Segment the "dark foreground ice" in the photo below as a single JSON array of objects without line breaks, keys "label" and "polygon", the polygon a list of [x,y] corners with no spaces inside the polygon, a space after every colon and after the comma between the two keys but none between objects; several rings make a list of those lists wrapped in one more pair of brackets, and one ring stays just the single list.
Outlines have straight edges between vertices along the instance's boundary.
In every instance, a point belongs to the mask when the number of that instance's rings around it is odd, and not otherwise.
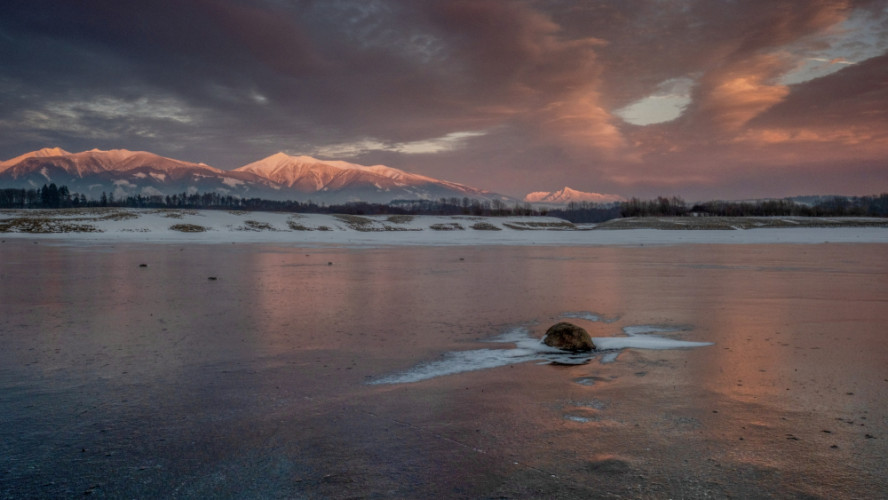
[{"label": "dark foreground ice", "polygon": [[[239,498],[880,498],[888,491],[888,264],[884,245],[788,245],[555,248],[551,247],[303,249],[268,245],[53,245],[17,239],[0,245],[0,498],[98,497]],[[652,335],[667,342],[713,342],[698,348],[655,350],[623,345],[615,362],[606,363],[603,354],[582,365],[552,364],[546,356],[411,380],[393,378],[473,352],[506,351],[530,346],[551,323],[568,316],[600,340]]]}]

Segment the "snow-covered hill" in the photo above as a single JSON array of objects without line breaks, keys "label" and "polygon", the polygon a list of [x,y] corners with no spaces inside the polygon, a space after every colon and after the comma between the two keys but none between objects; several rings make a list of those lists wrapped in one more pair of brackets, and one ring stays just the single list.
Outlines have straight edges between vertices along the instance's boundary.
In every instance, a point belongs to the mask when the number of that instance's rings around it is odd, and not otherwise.
[{"label": "snow-covered hill", "polygon": [[[752,229],[744,230],[726,225],[722,230],[697,230],[681,225],[670,227],[659,218],[641,219],[622,219],[619,226],[574,224],[552,217],[398,216],[379,215],[369,216],[204,210],[93,208],[87,209],[40,210],[0,210],[0,248],[17,240],[51,239],[70,242],[191,243],[272,243],[296,246],[463,245],[550,245],[561,246],[679,244],[739,244],[851,242],[888,243],[888,231],[878,225],[886,221],[865,218],[870,227],[861,227],[860,220],[831,218],[826,228],[821,219],[796,218],[788,225],[784,219],[760,218]],[[658,223],[664,229],[652,229],[649,222]]]}]

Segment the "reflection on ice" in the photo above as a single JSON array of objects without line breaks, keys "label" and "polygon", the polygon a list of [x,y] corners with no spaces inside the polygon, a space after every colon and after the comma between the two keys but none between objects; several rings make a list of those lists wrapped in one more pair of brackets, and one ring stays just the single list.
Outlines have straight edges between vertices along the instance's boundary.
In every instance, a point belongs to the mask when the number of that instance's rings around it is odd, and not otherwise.
[{"label": "reflection on ice", "polygon": [[[550,347],[530,335],[530,329],[524,326],[514,328],[488,341],[494,343],[514,343],[514,349],[482,349],[450,352],[445,354],[438,360],[420,364],[406,371],[374,380],[370,384],[388,384],[411,383],[446,375],[497,367],[532,361],[540,361],[561,364],[584,364],[600,356],[600,362],[607,363],[615,361],[622,350],[627,348],[648,349],[675,349],[707,346],[713,343],[683,341],[652,335],[650,333],[662,333],[678,331],[682,328],[648,325],[623,327],[626,337],[592,337],[597,350],[584,353],[571,353]],[[596,321],[601,320],[599,316],[591,313],[570,313],[570,317],[579,317]]]}]

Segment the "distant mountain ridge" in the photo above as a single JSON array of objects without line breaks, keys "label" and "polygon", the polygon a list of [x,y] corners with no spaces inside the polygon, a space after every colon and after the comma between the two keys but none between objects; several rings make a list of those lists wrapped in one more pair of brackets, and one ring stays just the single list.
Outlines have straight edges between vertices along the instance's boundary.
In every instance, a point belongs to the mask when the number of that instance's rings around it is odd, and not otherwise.
[{"label": "distant mountain ridge", "polygon": [[160,156],[149,152],[120,149],[106,151],[95,149],[78,153],[70,153],[59,148],[44,148],[0,163],[0,187],[36,188],[48,183],[68,186],[69,190],[97,198],[103,191],[118,197],[133,195],[168,195],[181,193],[216,192],[221,194],[282,200],[293,199],[334,202],[360,201],[386,203],[396,199],[431,199],[459,197],[508,200],[505,196],[464,185],[411,173],[382,165],[366,166],[340,161],[325,161],[306,156],[295,156],[279,153],[228,172],[202,163],[186,162]]},{"label": "distant mountain ridge", "polygon": [[584,192],[572,189],[569,187],[564,187],[563,189],[552,192],[533,192],[526,195],[524,199],[525,202],[547,204],[567,204],[571,202],[611,203],[626,200],[622,196],[611,194],[605,194]]},{"label": "distant mountain ridge", "polygon": [[138,194],[147,196],[172,194],[184,192],[213,191],[243,195],[252,190],[261,191],[274,189],[269,181],[248,173],[223,171],[204,164],[181,161],[142,151],[131,151],[123,149],[105,151],[96,149],[72,154],[58,148],[46,148],[0,163],[0,186],[31,188],[50,183],[67,186],[71,192],[78,192],[96,199],[103,191],[118,197]]},{"label": "distant mountain ridge", "polygon": [[264,178],[303,193],[332,192],[359,192],[372,197],[373,190],[389,193],[392,199],[433,199],[441,197],[454,197],[489,198],[496,195],[490,192],[460,184],[411,173],[383,165],[366,166],[342,161],[326,161],[307,156],[291,156],[284,153],[278,153],[234,170],[234,172],[247,172]]}]

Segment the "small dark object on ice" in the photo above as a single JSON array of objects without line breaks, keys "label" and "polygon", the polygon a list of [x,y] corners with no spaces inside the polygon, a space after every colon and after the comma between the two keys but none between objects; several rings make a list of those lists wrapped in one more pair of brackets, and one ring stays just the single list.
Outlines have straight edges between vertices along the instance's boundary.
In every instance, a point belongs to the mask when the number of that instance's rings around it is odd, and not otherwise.
[{"label": "small dark object on ice", "polygon": [[328,266],[332,266],[333,264],[333,262],[328,262]]},{"label": "small dark object on ice", "polygon": [[210,280],[214,281],[218,279],[218,278],[214,276],[210,276],[209,278],[208,276],[208,280]]},{"label": "small dark object on ice", "polygon": [[548,329],[543,339],[543,343],[551,347],[573,352],[578,352],[594,350],[595,346],[590,336],[586,330],[578,326],[568,322],[559,322]]},{"label": "small dark object on ice", "polygon": [[148,265],[144,263],[143,263],[139,265],[140,268],[144,268],[148,267]]}]

